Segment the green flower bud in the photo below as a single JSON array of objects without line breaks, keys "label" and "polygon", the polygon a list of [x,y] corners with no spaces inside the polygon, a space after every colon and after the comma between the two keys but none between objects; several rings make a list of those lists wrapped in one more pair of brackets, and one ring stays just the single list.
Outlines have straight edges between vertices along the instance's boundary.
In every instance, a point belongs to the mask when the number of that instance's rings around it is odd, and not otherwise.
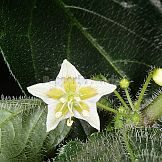
[{"label": "green flower bud", "polygon": [[121,88],[123,89],[127,89],[128,88],[130,83],[129,80],[128,80],[124,78],[125,79],[122,79],[119,83]]},{"label": "green flower bud", "polygon": [[161,86],[162,86],[162,68],[157,68],[159,69],[155,69],[153,72],[153,76],[152,77],[155,83]]}]

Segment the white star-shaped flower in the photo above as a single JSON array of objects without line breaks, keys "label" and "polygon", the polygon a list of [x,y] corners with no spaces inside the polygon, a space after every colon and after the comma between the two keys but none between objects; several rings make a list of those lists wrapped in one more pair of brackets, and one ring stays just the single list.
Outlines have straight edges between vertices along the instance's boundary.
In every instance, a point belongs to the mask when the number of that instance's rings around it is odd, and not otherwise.
[{"label": "white star-shaped flower", "polygon": [[47,128],[47,132],[56,128],[59,122],[65,119],[67,119],[67,126],[71,126],[73,122],[72,117],[74,117],[85,120],[86,121],[93,127],[99,130],[100,130],[100,122],[99,117],[97,111],[96,103],[102,96],[113,92],[116,88],[116,86],[102,81],[96,81],[88,79],[84,79],[84,78],[72,64],[66,60],[64,60],[61,67],[60,71],[55,81],[51,81],[46,83],[41,83],[33,85],[27,88],[29,92],[30,93],[35,96],[41,98],[44,102],[48,104],[48,110],[46,126]]}]

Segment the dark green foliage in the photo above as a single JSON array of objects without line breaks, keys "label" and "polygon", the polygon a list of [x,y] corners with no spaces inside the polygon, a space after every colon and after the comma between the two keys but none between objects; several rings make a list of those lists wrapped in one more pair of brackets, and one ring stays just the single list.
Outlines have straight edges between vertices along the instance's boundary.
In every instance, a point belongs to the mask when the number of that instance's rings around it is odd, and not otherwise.
[{"label": "dark green foliage", "polygon": [[40,100],[32,99],[22,99],[18,100],[12,99],[14,100],[1,100],[0,103],[0,158],[0,162],[17,162],[21,161],[26,162],[38,162],[42,161],[46,154],[57,146],[65,137],[69,131],[69,127],[66,126],[66,122],[64,121],[59,124],[57,128],[49,133],[46,132],[46,126],[45,122],[46,122],[47,109],[45,105]]},{"label": "dark green foliage", "polygon": [[112,132],[96,133],[91,136],[86,143],[84,143],[77,141],[70,142],[61,148],[59,156],[53,161],[57,161],[61,162],[65,161],[76,162],[125,162],[160,162],[162,159],[161,150],[162,152],[162,146],[161,131],[158,129],[151,129],[153,128],[143,129],[137,128],[135,129],[130,129],[124,130],[126,129],[117,130]]},{"label": "dark green foliage", "polygon": [[59,151],[59,155],[56,159],[56,161],[65,161],[69,159],[70,160],[72,159],[70,158],[74,155],[75,157],[76,153],[77,152],[78,152],[82,150],[82,142],[77,140],[75,141],[71,141],[69,142],[65,145],[61,147]]},{"label": "dark green foliage", "polygon": [[113,75],[120,78],[126,75],[131,80],[133,80],[132,86],[134,87],[133,91],[136,91],[140,84],[142,83],[148,69],[152,66],[162,66],[161,31],[162,26],[161,21],[162,17],[159,9],[153,1],[143,0],[131,0],[127,1],[115,0],[104,0],[100,1],[96,0],[42,0],[38,1],[34,0],[17,0],[13,2],[12,0],[0,0],[0,44],[1,52],[12,73],[16,78],[23,90],[26,91],[26,87],[37,82],[42,82],[54,79],[58,73],[62,61],[66,58],[77,67],[80,72],[86,77],[96,74],[106,74],[109,79]]},{"label": "dark green foliage", "polygon": [[[153,66],[162,66],[162,41],[162,22],[161,7],[156,4],[154,0],[128,0],[124,1],[118,0],[54,0],[18,0],[14,1],[10,0],[0,0],[0,51],[11,73],[24,93],[25,95],[27,86],[40,82],[54,80],[58,73],[63,59],[67,58],[83,75],[88,78],[93,75],[104,74],[110,79],[111,83],[116,84],[116,78],[122,78],[125,76],[131,81],[135,81],[131,84],[133,95],[137,92],[148,70]],[[46,133],[45,123],[47,111],[42,103],[37,100],[22,99],[18,100],[0,101],[0,161],[14,162],[21,161],[42,161],[44,155],[54,147],[65,137],[69,130],[63,121],[57,129],[49,134]],[[75,149],[72,153],[73,155],[69,157],[70,147],[68,145],[62,150],[62,154],[58,158],[73,161],[99,161],[104,162],[113,161],[126,161],[135,160],[140,162],[144,160],[149,162],[161,160],[160,154],[161,148],[161,139],[158,130],[152,130],[149,135],[147,130],[137,130],[125,132],[116,131],[116,134],[110,133],[95,135],[85,144],[77,142],[76,144],[80,150]],[[159,98],[145,110],[146,114],[150,114],[154,108],[161,109]],[[86,135],[90,133],[89,129],[85,130],[85,124],[83,128]],[[155,148],[155,142],[159,144]],[[150,116],[143,117],[150,119]],[[144,141],[141,144],[140,139]]]}]

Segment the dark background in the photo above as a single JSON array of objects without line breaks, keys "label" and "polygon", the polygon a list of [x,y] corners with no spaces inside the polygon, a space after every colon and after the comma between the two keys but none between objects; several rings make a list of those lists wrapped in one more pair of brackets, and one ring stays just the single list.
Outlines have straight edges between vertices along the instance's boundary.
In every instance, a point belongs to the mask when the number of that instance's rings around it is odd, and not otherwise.
[{"label": "dark background", "polygon": [[12,76],[12,74],[10,74],[9,69],[8,69],[6,64],[5,63],[1,54],[0,55],[0,77],[1,75],[0,80],[0,96],[2,95],[7,96],[11,96],[11,97],[13,96],[18,97],[24,95],[21,92],[20,88],[19,87],[16,82]]}]

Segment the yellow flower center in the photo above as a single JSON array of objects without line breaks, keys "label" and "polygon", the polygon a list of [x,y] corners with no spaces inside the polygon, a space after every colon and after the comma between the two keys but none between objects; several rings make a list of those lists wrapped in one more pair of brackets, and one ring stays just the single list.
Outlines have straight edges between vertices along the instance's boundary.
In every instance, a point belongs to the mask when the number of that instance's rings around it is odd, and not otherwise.
[{"label": "yellow flower center", "polygon": [[53,88],[51,89],[47,92],[47,96],[56,100],[60,102],[56,105],[55,112],[55,117],[57,118],[61,118],[59,117],[67,115],[68,111],[70,113],[70,117],[67,121],[67,125],[70,126],[73,122],[71,119],[72,116],[74,116],[74,110],[78,111],[81,115],[86,116],[88,116],[88,112],[90,111],[88,106],[84,101],[97,95],[97,93],[96,89],[89,86],[84,86],[80,88],[80,87],[74,78],[65,78],[63,82],[63,89],[59,88]]}]

